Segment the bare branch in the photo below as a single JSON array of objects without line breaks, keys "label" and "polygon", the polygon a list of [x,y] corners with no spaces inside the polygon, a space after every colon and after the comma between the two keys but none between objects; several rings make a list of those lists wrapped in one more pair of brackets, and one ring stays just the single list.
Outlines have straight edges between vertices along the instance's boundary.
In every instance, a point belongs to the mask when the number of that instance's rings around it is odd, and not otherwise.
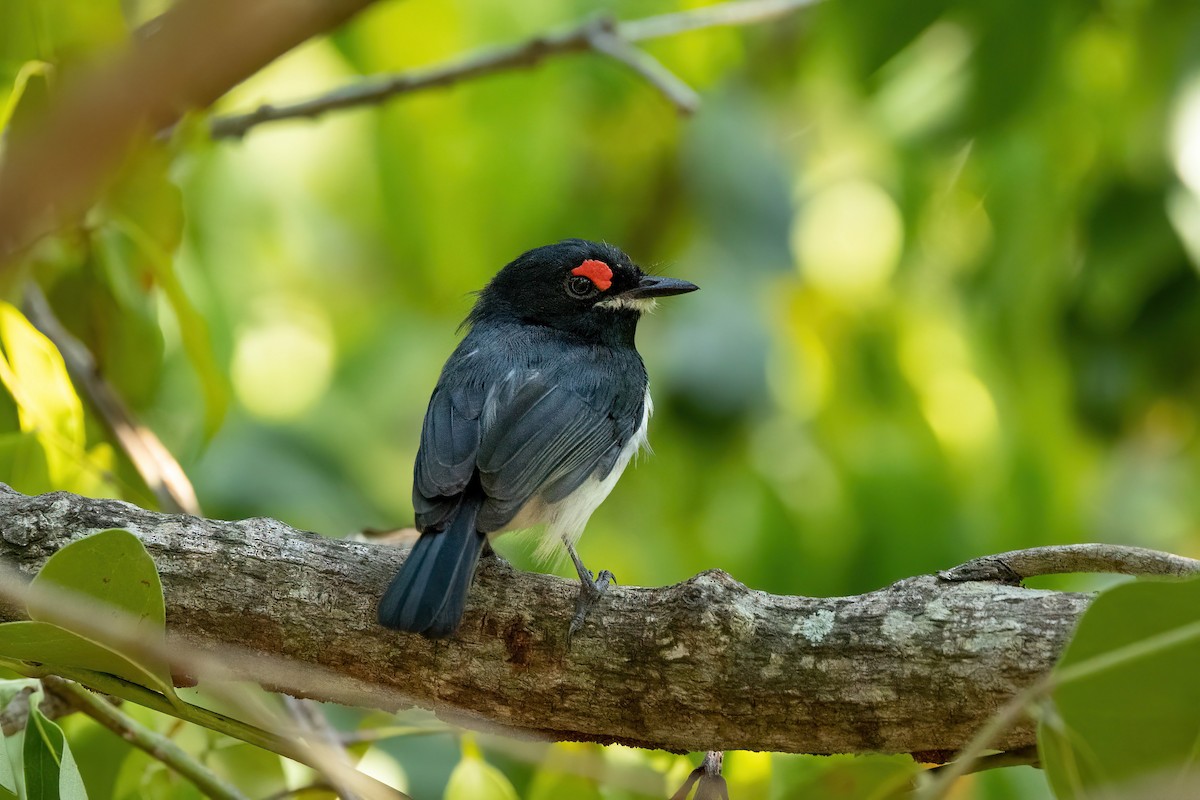
[{"label": "bare branch", "polygon": [[[743,749],[817,753],[959,751],[1003,705],[1039,682],[1052,667],[1089,601],[1088,595],[1034,590],[984,582],[947,583],[932,576],[912,578],[861,596],[834,598],[779,597],[749,589],[716,570],[659,590],[614,586],[567,650],[564,643],[577,589],[573,582],[514,570],[493,558],[482,564],[459,635],[449,640],[432,641],[381,629],[375,621],[375,604],[404,555],[394,548],[328,539],[264,519],[228,522],[152,513],[121,502],[87,499],[64,493],[30,497],[0,488],[0,559],[31,573],[55,550],[92,531],[122,526],[138,534],[156,560],[165,587],[172,648],[218,654],[225,673],[298,696],[387,709],[417,703],[458,724],[544,739],[614,742],[679,751]],[[989,730],[987,747],[1011,751],[1034,743],[1034,727],[1022,713],[1027,693],[999,726]]]},{"label": "bare branch", "polygon": [[606,32],[598,32],[589,39],[591,48],[597,52],[606,55],[631,69],[656,89],[683,114],[693,114],[700,104],[699,94],[648,53],[639,49],[620,37]]},{"label": "bare branch", "polygon": [[1200,561],[1193,559],[1138,547],[1104,544],[1077,544],[1037,547],[978,558],[937,574],[946,581],[993,581],[1016,585],[1023,579],[1042,575],[1076,573],[1115,573],[1139,576],[1161,576],[1184,577],[1200,574]]},{"label": "bare branch", "polygon": [[394,96],[432,88],[446,87],[467,79],[508,70],[534,67],[549,56],[584,51],[590,48],[590,39],[597,30],[611,26],[611,20],[594,19],[568,31],[543,35],[514,46],[480,50],[450,64],[425,70],[369,77],[313,98],[282,105],[265,104],[248,113],[214,117],[210,122],[210,131],[213,138],[239,138],[256,125],[285,119],[314,118],[330,111],[363,105],[376,104]]},{"label": "bare branch", "polygon": [[434,88],[445,88],[469,79],[512,70],[532,68],[551,57],[590,51],[605,55],[632,69],[651,84],[682,113],[692,113],[700,100],[693,90],[650,55],[632,46],[636,43],[706,28],[755,24],[781,18],[813,4],[819,0],[740,0],[709,7],[618,23],[606,17],[592,19],[566,30],[543,34],[514,45],[481,49],[448,63],[428,69],[369,77],[312,98],[279,105],[265,104],[250,112],[215,117],[209,122],[212,138],[240,138],[256,125],[288,119],[314,119],[329,111],[380,103],[397,96]]}]

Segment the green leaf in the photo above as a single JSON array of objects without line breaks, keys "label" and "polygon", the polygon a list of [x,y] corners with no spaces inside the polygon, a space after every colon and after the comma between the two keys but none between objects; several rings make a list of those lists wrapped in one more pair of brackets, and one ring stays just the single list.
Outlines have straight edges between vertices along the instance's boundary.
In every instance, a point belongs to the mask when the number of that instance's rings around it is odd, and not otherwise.
[{"label": "green leaf", "polygon": [[31,707],[26,729],[24,745],[24,768],[27,800],[56,800],[59,796],[59,783],[62,754],[66,744],[61,730],[38,711]]},{"label": "green leaf", "polygon": [[444,800],[518,800],[518,795],[514,787],[500,770],[484,761],[478,748],[471,737],[463,737],[463,756],[452,772],[444,792]]},{"label": "green leaf", "polygon": [[1100,595],[1086,613],[1056,669],[1060,682],[1039,731],[1039,744],[1046,773],[1058,798],[1075,798],[1149,776],[1171,776],[1180,781],[1195,780],[1200,772],[1200,682],[1196,678],[1200,655],[1200,579],[1183,582],[1147,581],[1121,585]]},{"label": "green leaf", "polygon": [[144,283],[112,263],[124,259],[124,251],[116,252],[105,243],[117,238],[115,232],[110,238],[97,234],[89,239],[92,256],[77,267],[65,269],[47,289],[47,296],[61,323],[93,352],[98,367],[133,410],[144,410],[160,386],[164,351],[164,340],[159,318],[159,297],[145,291]]},{"label": "green leaf", "polygon": [[16,403],[21,430],[35,434],[45,450],[51,482],[60,489],[83,489],[78,483],[88,465],[82,404],[74,389],[62,358],[53,344],[30,324],[21,312],[8,303],[0,303],[0,340],[5,354],[0,359],[0,379]]},{"label": "green leaf", "polygon": [[31,620],[0,625],[0,651],[12,657],[55,665],[85,668],[110,673],[175,697],[168,663],[141,653],[133,656],[120,652],[120,645],[106,642],[92,630],[79,630],[68,616],[62,614],[62,591],[72,592],[88,605],[90,619],[103,630],[111,628],[145,641],[165,641],[165,607],[160,580],[152,559],[136,536],[125,530],[115,529],[92,534],[64,547],[50,557],[30,585],[27,604]]},{"label": "green leaf", "polygon": [[163,635],[166,616],[161,583],[154,562],[138,537],[124,529],[110,529],[86,536],[63,547],[50,557],[31,583],[29,607],[32,618],[61,623],[53,617],[53,603],[38,602],[47,591],[52,594],[62,588],[94,598],[108,607],[96,610],[115,625],[126,621],[127,616],[132,616],[148,635]]},{"label": "green leaf", "polygon": [[39,621],[19,621],[0,625],[0,650],[6,657],[46,664],[55,667],[81,668],[111,674],[167,694],[167,687],[157,673],[147,669],[109,647],[53,624]]}]

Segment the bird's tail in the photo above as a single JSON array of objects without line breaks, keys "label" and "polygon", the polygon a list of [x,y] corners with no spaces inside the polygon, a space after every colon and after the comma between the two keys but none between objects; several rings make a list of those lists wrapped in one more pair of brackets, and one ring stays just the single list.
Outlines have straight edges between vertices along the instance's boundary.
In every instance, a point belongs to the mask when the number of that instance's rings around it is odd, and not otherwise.
[{"label": "bird's tail", "polygon": [[488,539],[474,528],[479,505],[468,500],[459,507],[454,518],[444,530],[423,532],[383,596],[378,609],[378,619],[382,625],[394,629],[418,633],[430,638],[442,638],[450,635],[458,628],[479,557]]}]

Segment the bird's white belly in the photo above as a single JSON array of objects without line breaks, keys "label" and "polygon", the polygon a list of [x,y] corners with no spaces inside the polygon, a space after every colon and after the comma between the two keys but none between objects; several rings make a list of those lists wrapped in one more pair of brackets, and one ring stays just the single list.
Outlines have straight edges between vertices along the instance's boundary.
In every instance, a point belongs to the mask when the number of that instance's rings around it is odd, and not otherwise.
[{"label": "bird's white belly", "polygon": [[610,472],[602,479],[591,477],[569,495],[556,503],[547,503],[535,495],[504,529],[494,534],[525,529],[545,524],[545,530],[535,552],[535,559],[548,562],[557,554],[564,539],[573,545],[580,537],[588,520],[597,507],[607,498],[630,461],[639,449],[647,445],[647,431],[648,421],[653,409],[649,392],[647,389],[641,423],[619,454]]}]

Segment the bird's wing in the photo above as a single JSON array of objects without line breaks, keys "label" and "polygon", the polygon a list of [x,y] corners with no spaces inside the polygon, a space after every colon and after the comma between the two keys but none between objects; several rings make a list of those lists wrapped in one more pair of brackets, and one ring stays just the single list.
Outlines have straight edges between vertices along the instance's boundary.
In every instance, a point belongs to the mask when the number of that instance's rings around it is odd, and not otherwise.
[{"label": "bird's wing", "polygon": [[488,397],[481,415],[484,421],[477,459],[482,488],[488,498],[476,522],[480,531],[501,530],[533,496],[541,495],[548,503],[563,499],[597,472],[608,473],[620,452],[634,434],[641,418],[641,396],[633,408],[621,408],[612,386],[597,385],[591,397],[547,379],[537,372],[514,373]]},{"label": "bird's wing", "polygon": [[441,530],[451,519],[467,486],[477,474],[486,499],[476,522],[480,531],[488,532],[503,529],[535,494],[552,503],[563,499],[593,475],[607,476],[623,448],[634,435],[642,417],[641,396],[627,408],[620,405],[615,387],[596,384],[589,397],[549,380],[535,370],[515,370],[491,389],[441,383],[434,391],[426,414],[414,471],[413,502],[419,530]]},{"label": "bird's wing", "polygon": [[474,391],[467,387],[448,387],[440,384],[433,393],[425,416],[414,473],[413,500],[417,526],[421,531],[442,529],[457,507],[461,495],[475,473],[481,426],[480,418],[486,395],[484,391]]}]

